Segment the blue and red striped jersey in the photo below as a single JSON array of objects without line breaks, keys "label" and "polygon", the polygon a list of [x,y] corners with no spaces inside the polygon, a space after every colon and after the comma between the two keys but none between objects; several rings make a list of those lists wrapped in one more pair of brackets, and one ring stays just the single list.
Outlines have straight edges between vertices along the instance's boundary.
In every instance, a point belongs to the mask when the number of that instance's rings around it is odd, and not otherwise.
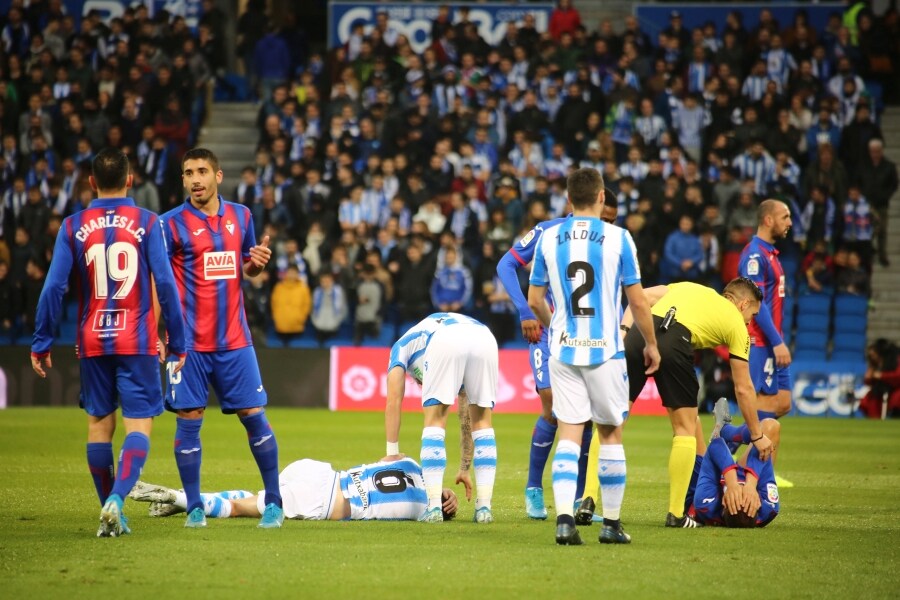
[{"label": "blue and red striped jersey", "polygon": [[[778,251],[774,245],[770,244],[755,235],[741,253],[739,264],[739,275],[749,278],[757,284],[763,293],[763,301],[767,306],[773,324],[778,335],[782,335],[783,309],[785,293],[785,277],[783,268],[778,257]],[[768,340],[763,329],[757,321],[759,317],[755,317],[748,326],[752,344],[756,346],[773,346],[772,340]]]},{"label": "blue and red striped jersey", "polygon": [[215,216],[209,217],[187,201],[162,216],[169,255],[180,294],[187,331],[186,338],[188,349],[207,352],[237,349],[252,345],[252,340],[246,317],[242,293],[243,264],[249,260],[249,251],[256,243],[251,213],[247,207],[226,201],[219,195],[219,210]]},{"label": "blue and red striped jersey", "polygon": [[75,295],[79,301],[77,343],[79,358],[112,355],[151,355],[157,353],[157,323],[153,308],[152,276],[166,323],[171,351],[181,356],[185,352],[184,327],[172,270],[167,258],[162,228],[156,214],[136,206],[131,198],[107,198],[94,200],[88,208],[65,219],[58,234],[48,274],[39,300],[32,351],[36,355],[46,354],[52,345],[54,327],[72,270]]}]

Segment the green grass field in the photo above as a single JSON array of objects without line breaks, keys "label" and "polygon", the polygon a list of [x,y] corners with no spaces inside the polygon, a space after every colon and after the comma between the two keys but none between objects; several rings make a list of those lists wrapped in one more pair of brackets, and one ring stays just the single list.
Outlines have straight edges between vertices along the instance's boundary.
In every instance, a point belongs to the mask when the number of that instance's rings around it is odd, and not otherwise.
[{"label": "green grass field", "polygon": [[[500,455],[492,526],[474,526],[471,506],[463,505],[459,520],[439,525],[383,522],[287,522],[280,531],[258,531],[254,519],[211,520],[207,530],[183,530],[183,516],[155,520],[146,516],[145,505],[132,502],[125,504],[134,534],[120,539],[96,539],[99,506],[84,462],[85,419],[77,409],[13,409],[0,411],[0,583],[3,598],[164,597],[322,597],[332,593],[393,598],[449,597],[628,598],[709,598],[726,596],[766,598],[896,598],[900,587],[900,423],[798,418],[784,420],[780,471],[796,483],[796,488],[781,491],[782,513],[768,528],[759,530],[674,530],[662,528],[667,502],[668,421],[660,417],[634,417],[625,428],[628,477],[623,520],[634,541],[629,547],[597,544],[598,526],[581,529],[586,546],[556,547],[552,519],[539,523],[525,518],[522,499],[533,416],[501,414],[495,420]],[[338,468],[378,459],[384,452],[381,414],[337,414],[316,410],[272,409],[269,414],[278,437],[282,465],[305,456],[329,461]],[[244,432],[234,418],[210,412],[203,429],[204,490],[261,488]],[[178,477],[171,451],[175,420],[169,414],[158,420],[144,480],[178,487]],[[417,457],[420,415],[405,415],[401,448]],[[455,470],[457,432],[448,432],[448,479]],[[550,505],[549,470],[544,477]]]}]

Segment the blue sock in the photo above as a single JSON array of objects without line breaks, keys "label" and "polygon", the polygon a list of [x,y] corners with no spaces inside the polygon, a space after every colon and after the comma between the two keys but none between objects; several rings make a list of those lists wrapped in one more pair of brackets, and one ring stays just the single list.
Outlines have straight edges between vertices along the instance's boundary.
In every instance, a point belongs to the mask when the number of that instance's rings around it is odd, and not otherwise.
[{"label": "blue sock", "polygon": [[199,435],[202,424],[202,419],[190,419],[176,418],[176,430],[174,447],[176,464],[178,468],[183,488],[187,498],[187,513],[198,507],[203,507],[200,490],[200,470],[202,458],[202,448]]},{"label": "blue sock", "polygon": [[101,506],[103,505],[110,494],[113,486],[114,474],[113,468],[114,462],[111,443],[87,443],[87,449],[86,454],[89,468]]},{"label": "blue sock", "polygon": [[576,486],[576,500],[583,498],[588,468],[587,462],[593,433],[593,427],[592,423],[588,423],[584,429],[578,465],[578,476]]},{"label": "blue sock", "polygon": [[766,418],[777,419],[777,416],[775,412],[759,410],[757,411],[758,418],[760,422]]},{"label": "blue sock", "polygon": [[148,455],[150,446],[150,441],[147,435],[139,432],[130,432],[125,438],[120,453],[115,483],[112,490],[112,494],[125,498],[139,478]]},{"label": "blue sock", "polygon": [[256,413],[240,419],[247,432],[251,451],[256,461],[264,483],[267,504],[275,503],[279,508],[283,505],[280,493],[278,461],[278,448],[276,439],[264,411]]},{"label": "blue sock", "polygon": [[726,443],[733,455],[738,450],[741,445],[750,443],[750,434],[749,429],[745,423],[739,426],[727,424],[722,427],[720,432],[720,436]]},{"label": "blue sock", "polygon": [[697,455],[695,458],[695,463],[686,496],[685,501],[684,513],[687,514],[693,503],[693,499],[701,469],[703,460],[703,456]]},{"label": "blue sock", "polygon": [[531,443],[529,462],[529,470],[527,487],[532,487],[543,488],[542,482],[543,473],[551,452],[557,429],[557,425],[552,425],[546,421],[543,417],[539,416],[533,431]]}]

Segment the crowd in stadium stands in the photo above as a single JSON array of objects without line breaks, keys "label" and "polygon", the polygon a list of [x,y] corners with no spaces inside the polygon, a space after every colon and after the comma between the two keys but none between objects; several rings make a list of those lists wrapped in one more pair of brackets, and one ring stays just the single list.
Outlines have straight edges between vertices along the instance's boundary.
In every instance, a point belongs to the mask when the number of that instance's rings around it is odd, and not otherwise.
[{"label": "crowd in stadium stands", "polygon": [[[758,25],[748,30],[734,11],[721,31],[711,24],[688,31],[677,10],[654,41],[631,16],[619,31],[607,20],[591,32],[569,0],[562,0],[552,14],[548,31],[539,31],[533,15],[509,24],[504,38],[493,47],[481,38],[465,7],[441,9],[431,28],[431,43],[420,55],[381,12],[372,28],[356,23],[346,44],[323,52],[308,49],[302,29],[289,18],[279,31],[270,27],[261,1],[251,0],[237,23],[238,53],[259,100],[259,137],[254,159],[241,173],[225,173],[228,199],[251,207],[259,239],[268,233],[276,253],[270,270],[244,283],[250,322],[287,345],[298,338],[348,343],[391,338],[396,326],[438,310],[457,310],[489,321],[501,343],[518,339],[518,315],[494,272],[497,260],[538,222],[565,213],[565,177],[572,168],[592,166],[604,174],[608,199],[618,202],[620,225],[631,231],[638,248],[644,285],[692,279],[718,288],[735,275],[740,251],[755,231],[759,200],[780,197],[793,208],[793,236],[782,249],[790,293],[841,291],[868,296],[873,261],[886,264],[887,202],[897,187],[897,167],[884,157],[879,118],[885,86],[893,86],[900,24],[895,10],[881,17],[864,8],[849,19],[837,12],[822,31],[812,29],[802,8],[791,23],[778,23],[763,5]],[[178,168],[181,153],[193,144],[206,112],[207,91],[222,74],[223,17],[210,2],[195,36],[180,18],[160,13],[151,20],[140,6],[105,24],[95,13],[82,20],[78,31],[57,0],[49,0],[40,11],[12,8],[2,22],[2,202],[0,278],[4,327],[28,329],[59,220],[90,200],[86,176],[93,151],[107,144],[127,149],[134,159],[135,197],[140,205],[163,212],[182,199]]]}]

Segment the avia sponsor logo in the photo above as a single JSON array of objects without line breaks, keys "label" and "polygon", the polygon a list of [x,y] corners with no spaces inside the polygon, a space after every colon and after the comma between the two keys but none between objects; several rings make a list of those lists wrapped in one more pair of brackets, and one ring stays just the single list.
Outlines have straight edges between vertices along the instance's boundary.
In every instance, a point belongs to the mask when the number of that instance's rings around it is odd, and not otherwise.
[{"label": "avia sponsor logo", "polygon": [[211,280],[234,279],[237,277],[237,268],[236,253],[233,251],[223,251],[221,252],[207,252],[203,254],[204,276],[205,280]]},{"label": "avia sponsor logo", "polygon": [[113,332],[123,331],[126,327],[126,319],[127,311],[124,309],[101,309],[95,313],[92,326],[92,330],[99,333],[99,338],[114,337],[118,335]]},{"label": "avia sponsor logo", "polygon": [[574,338],[569,336],[566,332],[562,332],[559,337],[559,344],[563,346],[569,347],[604,348],[608,348],[608,342],[606,339],[582,338]]}]

